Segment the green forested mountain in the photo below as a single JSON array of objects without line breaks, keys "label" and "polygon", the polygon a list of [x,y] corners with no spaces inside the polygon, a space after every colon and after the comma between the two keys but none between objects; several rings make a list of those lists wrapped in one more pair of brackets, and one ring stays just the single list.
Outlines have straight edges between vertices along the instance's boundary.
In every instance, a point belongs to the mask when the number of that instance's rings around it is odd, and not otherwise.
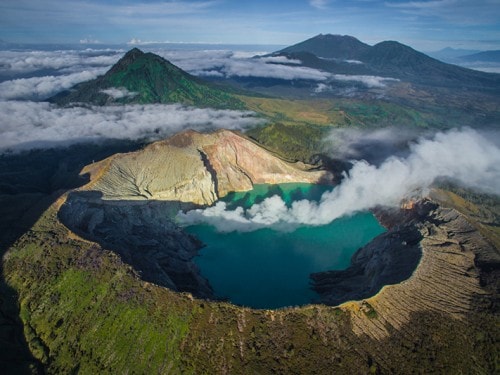
[{"label": "green forested mountain", "polygon": [[115,103],[177,103],[205,107],[228,108],[243,108],[242,103],[232,95],[205,82],[185,72],[161,57],[151,53],[144,53],[135,47],[128,52],[104,75],[93,80],[76,85],[71,89],[58,94],[48,100],[52,102],[63,105],[74,103],[86,103],[100,105]]}]

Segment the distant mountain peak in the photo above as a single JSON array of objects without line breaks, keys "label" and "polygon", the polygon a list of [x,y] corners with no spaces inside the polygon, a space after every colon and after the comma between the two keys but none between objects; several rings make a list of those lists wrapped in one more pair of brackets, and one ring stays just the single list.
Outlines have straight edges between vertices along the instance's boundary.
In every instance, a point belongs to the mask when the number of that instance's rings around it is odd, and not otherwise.
[{"label": "distant mountain peak", "polygon": [[349,35],[335,34],[328,33],[324,34],[322,33],[310,39],[315,39],[315,38],[319,39],[336,40],[342,39],[347,40],[354,40],[360,42],[357,38],[354,37]]},{"label": "distant mountain peak", "polygon": [[328,34],[320,34],[307,40],[284,49],[278,52],[290,53],[301,52],[308,52],[322,58],[351,59],[356,59],[367,51],[370,47],[370,46],[349,35]]},{"label": "distant mountain peak", "polygon": [[[499,92],[500,75],[493,75],[468,69],[440,61],[397,41],[391,40],[378,43],[373,46],[368,45],[349,35],[319,34],[309,39],[276,52],[301,61],[303,66],[321,70],[336,74],[375,76],[393,78],[407,82],[435,86],[484,90],[495,93]],[[490,51],[464,58],[483,60],[490,59],[490,61],[500,60],[500,51]],[[353,63],[353,59],[358,63]]]},{"label": "distant mountain peak", "polygon": [[143,55],[145,53],[138,48],[134,48],[130,50],[122,57],[122,59],[133,60]]}]

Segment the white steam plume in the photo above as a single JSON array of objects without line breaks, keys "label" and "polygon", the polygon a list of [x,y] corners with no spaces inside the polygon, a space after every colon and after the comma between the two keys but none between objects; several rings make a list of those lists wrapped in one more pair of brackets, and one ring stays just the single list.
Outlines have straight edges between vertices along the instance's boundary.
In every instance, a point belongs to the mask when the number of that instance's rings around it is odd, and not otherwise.
[{"label": "white steam plume", "polygon": [[293,202],[288,208],[280,197],[274,196],[246,210],[239,208],[233,211],[227,210],[225,203],[219,202],[215,206],[202,210],[200,209],[178,214],[179,221],[185,226],[204,222],[213,225],[220,231],[249,231],[271,226],[277,229],[287,229],[300,225],[324,225],[340,217],[379,206],[398,206],[403,198],[423,195],[436,179],[442,177],[452,179],[462,184],[494,194],[500,193],[500,148],[488,139],[471,129],[465,129],[436,134],[433,139],[423,139],[411,146],[411,154],[405,158],[390,157],[378,167],[371,165],[364,161],[357,161],[339,186],[330,192],[325,192],[319,203],[306,200]]}]

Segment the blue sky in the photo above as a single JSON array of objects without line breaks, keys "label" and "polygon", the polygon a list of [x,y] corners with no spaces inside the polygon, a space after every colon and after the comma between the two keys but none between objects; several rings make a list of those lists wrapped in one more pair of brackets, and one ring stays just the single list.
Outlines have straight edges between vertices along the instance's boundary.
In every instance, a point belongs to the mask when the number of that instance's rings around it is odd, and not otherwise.
[{"label": "blue sky", "polygon": [[283,1],[265,0],[227,0],[173,1],[145,0],[139,1],[119,0],[0,0],[0,39],[7,42],[50,43],[77,43],[81,41],[107,43],[124,43],[134,39],[146,42],[170,42],[244,44],[267,44],[290,45],[321,33],[345,34],[352,35],[371,45],[383,40],[397,40],[422,51],[432,51],[448,46],[456,48],[481,49],[500,49],[500,0],[353,0],[349,1],[333,0],[287,0]]}]

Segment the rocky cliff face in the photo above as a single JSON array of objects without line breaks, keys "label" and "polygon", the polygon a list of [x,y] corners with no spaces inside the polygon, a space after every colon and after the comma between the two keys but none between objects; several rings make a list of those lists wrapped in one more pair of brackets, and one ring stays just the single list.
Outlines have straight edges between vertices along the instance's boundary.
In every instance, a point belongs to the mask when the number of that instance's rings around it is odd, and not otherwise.
[{"label": "rocky cliff face", "polygon": [[154,143],[139,152],[117,155],[95,166],[91,166],[83,171],[93,174],[92,182],[85,189],[100,191],[104,200],[165,200],[194,203],[200,205],[210,205],[229,192],[250,190],[254,184],[263,183],[273,184],[291,182],[330,183],[332,176],[324,171],[311,171],[312,167],[299,163],[290,163],[281,159],[244,137],[232,131],[223,130],[210,134],[203,134],[192,131],[180,133],[164,141]]}]

